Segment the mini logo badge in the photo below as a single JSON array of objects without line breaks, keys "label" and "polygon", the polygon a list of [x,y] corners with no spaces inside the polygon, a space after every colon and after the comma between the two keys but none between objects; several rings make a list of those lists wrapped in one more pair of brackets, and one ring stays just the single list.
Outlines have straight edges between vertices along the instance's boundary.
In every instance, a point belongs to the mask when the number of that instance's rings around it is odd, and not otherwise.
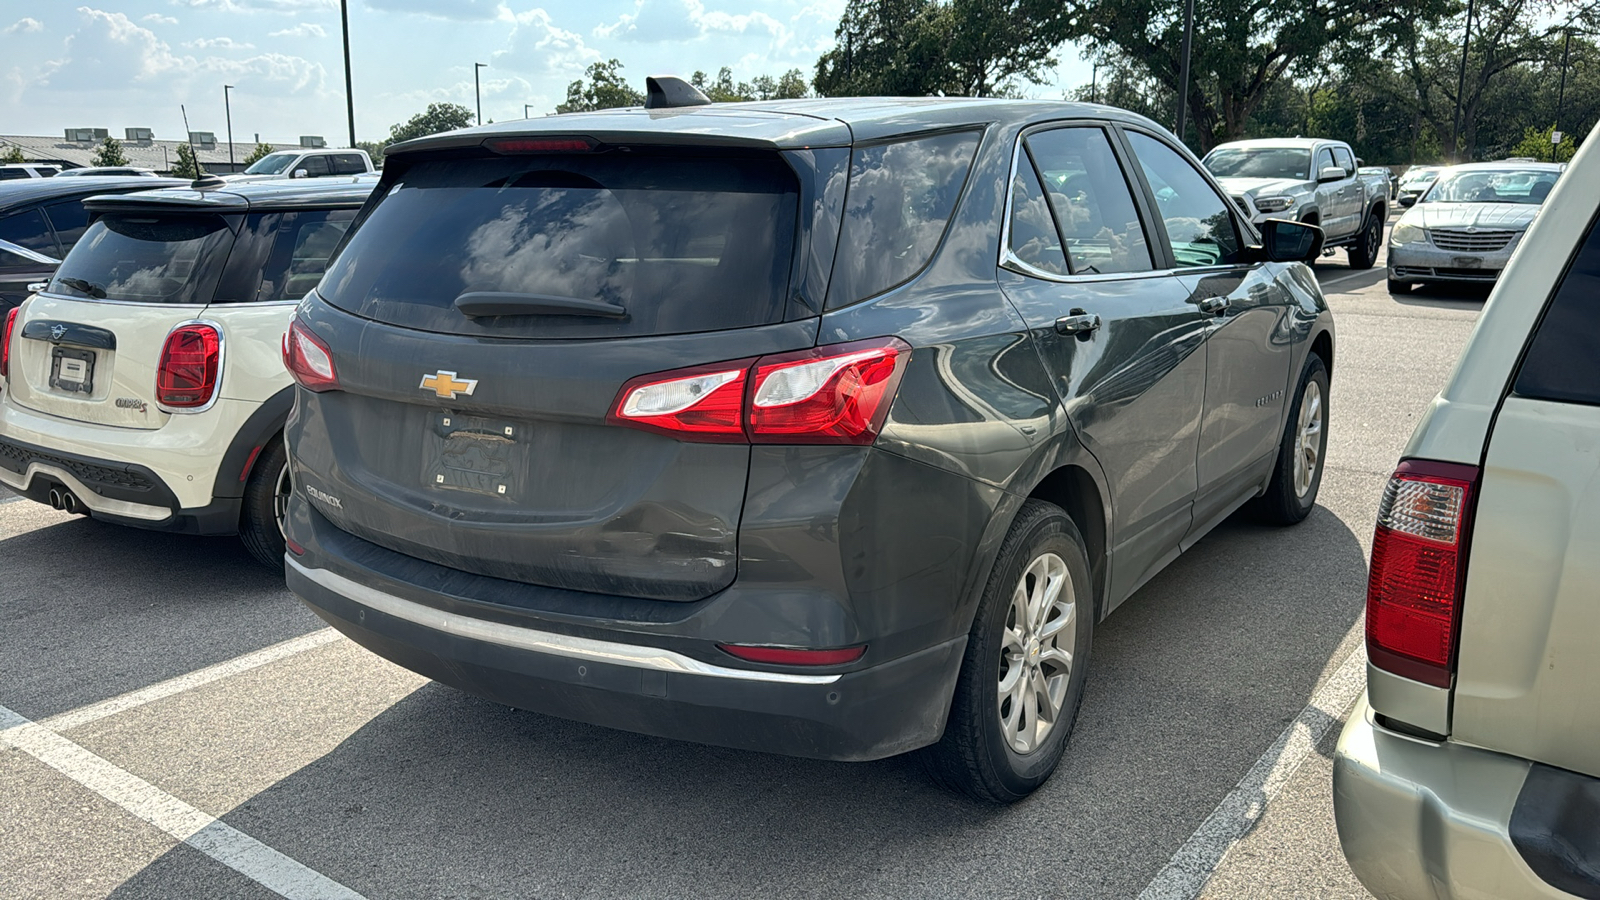
[{"label": "mini logo badge", "polygon": [[441,370],[434,374],[426,375],[422,377],[419,388],[423,390],[431,390],[441,399],[453,399],[459,394],[472,395],[478,383],[477,379],[458,379],[456,372]]},{"label": "mini logo badge", "polygon": [[58,341],[66,334],[68,327],[63,324],[55,324],[51,326],[50,332],[52,340]]}]

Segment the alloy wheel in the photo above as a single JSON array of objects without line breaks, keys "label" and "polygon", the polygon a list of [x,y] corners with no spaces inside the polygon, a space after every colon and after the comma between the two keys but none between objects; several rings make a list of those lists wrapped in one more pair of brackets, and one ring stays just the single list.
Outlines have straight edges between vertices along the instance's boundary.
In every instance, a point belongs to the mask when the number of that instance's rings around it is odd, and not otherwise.
[{"label": "alloy wheel", "polygon": [[1005,622],[998,674],[998,718],[1006,743],[1021,755],[1040,748],[1053,729],[1062,710],[1070,680],[1077,629],[1075,594],[1067,566],[1059,555],[1046,552],[1030,562],[1016,585]]},{"label": "alloy wheel", "polygon": [[1294,484],[1296,496],[1303,499],[1311,489],[1320,464],[1323,417],[1322,393],[1316,380],[1308,380],[1301,400],[1294,447]]},{"label": "alloy wheel", "polygon": [[292,491],[292,483],[288,464],[285,462],[278,476],[274,494],[274,517],[281,536],[287,537],[284,527],[287,507]]}]

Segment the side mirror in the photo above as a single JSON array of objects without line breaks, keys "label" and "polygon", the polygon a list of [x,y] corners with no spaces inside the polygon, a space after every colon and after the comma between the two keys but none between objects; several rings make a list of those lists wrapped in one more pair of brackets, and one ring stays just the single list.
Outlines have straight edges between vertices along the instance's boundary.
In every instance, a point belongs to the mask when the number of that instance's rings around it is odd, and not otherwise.
[{"label": "side mirror", "polygon": [[42,282],[34,282],[27,284],[26,289],[30,294],[44,291],[48,286],[48,282],[40,281]]},{"label": "side mirror", "polygon": [[1365,163],[1364,160],[1358,157],[1355,161],[1356,165],[1358,168],[1366,164]]},{"label": "side mirror", "polygon": [[1328,166],[1320,169],[1318,176],[1318,183],[1324,183],[1342,180],[1348,177],[1348,173],[1341,167],[1335,166]]},{"label": "side mirror", "polygon": [[1412,208],[1417,202],[1420,196],[1410,194],[1398,197],[1397,204],[1403,208]]},{"label": "side mirror", "polygon": [[1321,255],[1324,241],[1324,232],[1319,226],[1281,219],[1269,219],[1261,225],[1264,254],[1269,261],[1280,262],[1311,262]]},{"label": "side mirror", "polygon": [[308,170],[304,168],[300,168],[294,170],[291,176],[293,178],[305,178],[309,176]]}]

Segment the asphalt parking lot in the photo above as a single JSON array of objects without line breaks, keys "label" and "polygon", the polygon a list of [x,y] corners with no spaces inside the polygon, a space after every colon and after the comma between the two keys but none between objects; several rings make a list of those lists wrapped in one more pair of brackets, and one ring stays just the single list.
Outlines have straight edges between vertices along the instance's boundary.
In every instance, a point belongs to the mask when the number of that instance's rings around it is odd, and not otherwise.
[{"label": "asphalt parking lot", "polygon": [[0,494],[0,897],[228,898],[761,897],[1366,898],[1338,852],[1328,795],[1330,749],[1360,685],[1364,565],[1380,490],[1424,406],[1445,380],[1486,296],[1432,291],[1397,300],[1384,291],[1382,268],[1352,273],[1341,252],[1317,266],[1338,322],[1328,458],[1319,507],[1300,527],[1279,531],[1236,518],[1209,535],[1098,627],[1082,716],[1060,772],[1039,794],[1009,809],[982,806],[933,788],[910,759],[838,765],[675,743],[515,711],[435,685],[364,652],[327,629],[233,541],[152,534],[95,523]]}]

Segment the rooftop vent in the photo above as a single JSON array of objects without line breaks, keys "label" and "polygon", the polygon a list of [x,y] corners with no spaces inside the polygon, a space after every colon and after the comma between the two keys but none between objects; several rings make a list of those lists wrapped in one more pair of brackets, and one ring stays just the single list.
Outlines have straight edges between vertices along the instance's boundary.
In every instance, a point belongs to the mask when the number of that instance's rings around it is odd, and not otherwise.
[{"label": "rooftop vent", "polygon": [[153,130],[149,128],[135,128],[131,127],[125,129],[125,136],[127,141],[139,143],[148,143],[154,140]]},{"label": "rooftop vent", "polygon": [[101,128],[67,128],[65,132],[65,139],[70,142],[87,143],[102,141],[109,136],[108,130]]},{"label": "rooftop vent", "polygon": [[299,137],[300,146],[304,148],[325,148],[327,144],[324,136],[307,135],[303,135]]},{"label": "rooftop vent", "polygon": [[215,133],[209,132],[189,132],[189,140],[199,149],[215,149],[217,142]]}]

